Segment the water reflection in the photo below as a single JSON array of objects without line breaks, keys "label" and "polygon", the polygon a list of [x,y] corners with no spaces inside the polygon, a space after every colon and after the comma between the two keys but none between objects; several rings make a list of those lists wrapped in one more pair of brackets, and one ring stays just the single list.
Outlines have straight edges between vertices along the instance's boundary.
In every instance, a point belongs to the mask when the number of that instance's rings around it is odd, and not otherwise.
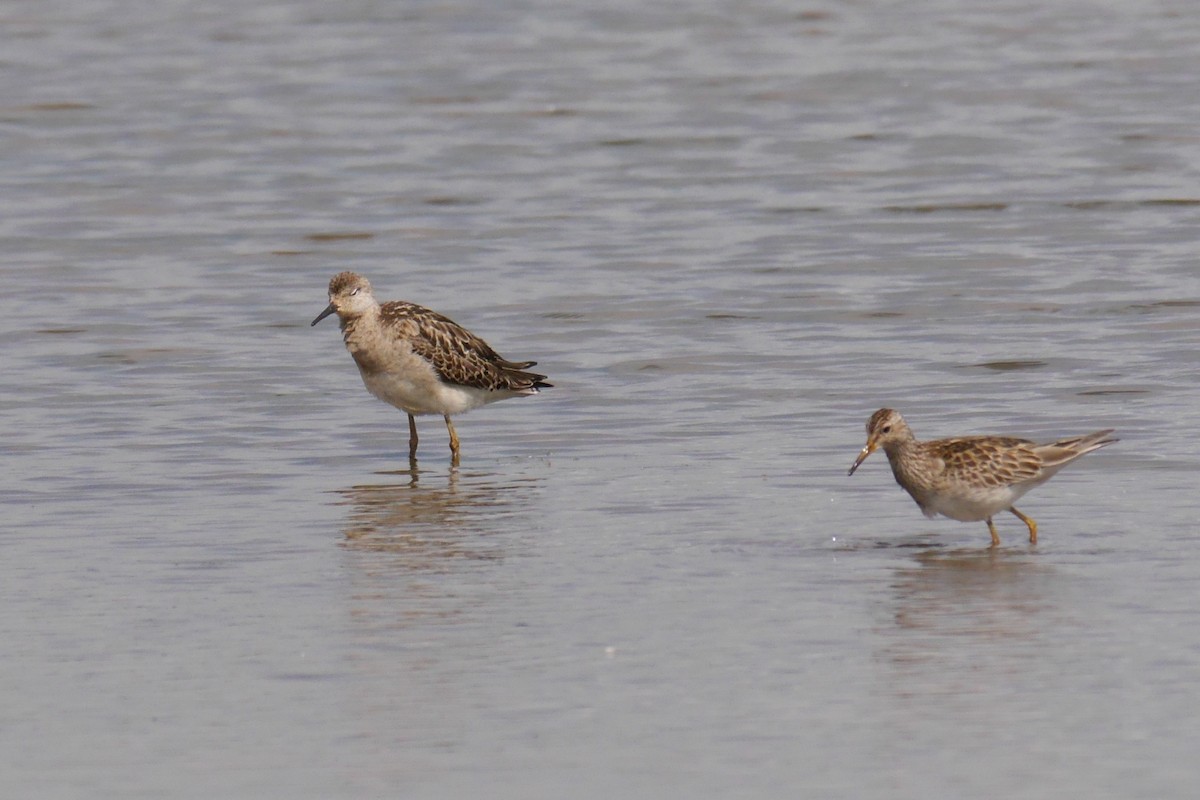
[{"label": "water reflection", "polygon": [[[475,691],[474,667],[491,645],[495,625],[490,614],[497,593],[510,591],[503,562],[526,546],[541,489],[541,475],[525,476],[508,464],[500,473],[465,471],[443,466],[425,471],[414,464],[407,470],[377,473],[378,480],[338,490],[339,504],[348,507],[343,529],[343,621],[338,628],[347,634],[356,679],[348,700],[365,739],[383,730],[398,731],[408,742],[455,747],[469,733],[461,716],[447,715],[442,697],[463,697]],[[386,681],[387,692],[376,691]]]},{"label": "water reflection", "polygon": [[982,682],[1021,673],[1036,655],[1054,621],[1051,616],[1058,577],[1055,571],[1038,563],[1035,556],[1024,550],[983,548],[947,551],[925,550],[915,554],[916,565],[897,568],[892,588],[891,624],[883,629],[883,660],[895,673],[888,682],[900,696],[941,695],[976,691]]},{"label": "water reflection", "polygon": [[343,531],[343,546],[351,551],[392,556],[387,562],[390,568],[414,572],[453,569],[456,561],[497,561],[504,557],[506,542],[493,536],[515,526],[515,517],[528,515],[528,504],[539,480],[480,472],[463,472],[453,467],[444,472],[420,469],[415,462],[408,469],[376,474],[396,478],[388,482],[358,485],[337,491],[351,508]]},{"label": "water reflection", "polygon": [[369,672],[392,669],[394,653],[414,648],[423,653],[429,641],[441,641],[453,629],[469,628],[488,608],[490,595],[500,578],[495,568],[523,545],[540,486],[540,478],[455,470],[421,470],[414,465],[408,470],[376,473],[387,480],[339,489],[340,503],[349,507],[340,545],[347,556],[344,563],[346,623],[363,652],[386,652],[390,656],[381,662],[366,658],[359,666]]}]

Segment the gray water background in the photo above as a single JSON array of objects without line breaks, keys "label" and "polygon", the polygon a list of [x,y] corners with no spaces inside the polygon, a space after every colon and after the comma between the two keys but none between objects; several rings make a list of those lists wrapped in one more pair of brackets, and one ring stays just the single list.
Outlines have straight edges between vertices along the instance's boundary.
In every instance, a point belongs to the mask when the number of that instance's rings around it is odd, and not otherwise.
[{"label": "gray water background", "polygon": [[[1197,532],[1200,161],[1200,9],[1171,2],[368,2],[9,0],[0,9],[2,477],[0,481],[0,795],[17,798],[1194,797],[1200,788],[1200,537]],[[537,359],[556,388],[460,417],[463,467],[451,470],[441,420],[424,417],[418,469],[408,469],[404,416],[367,395],[331,321],[310,329],[332,274],[345,268],[368,275],[381,297],[422,302],[468,325],[511,359]],[[1024,499],[1042,534],[1032,548],[1015,517],[998,519],[1004,547],[990,551],[985,525],[924,519],[876,455],[847,479],[869,413],[886,404],[902,410],[920,437],[996,432],[1044,439],[1114,426],[1123,441],[1082,461]]]}]

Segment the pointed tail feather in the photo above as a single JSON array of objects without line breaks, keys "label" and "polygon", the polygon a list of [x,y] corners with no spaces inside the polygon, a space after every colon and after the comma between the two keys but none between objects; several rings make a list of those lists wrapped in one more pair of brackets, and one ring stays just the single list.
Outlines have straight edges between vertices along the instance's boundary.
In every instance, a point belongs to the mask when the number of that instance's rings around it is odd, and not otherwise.
[{"label": "pointed tail feather", "polygon": [[536,366],[537,361],[512,362],[497,356],[494,363],[507,370],[519,371],[526,370],[531,367]]},{"label": "pointed tail feather", "polygon": [[1037,449],[1039,454],[1042,458],[1045,466],[1062,465],[1093,451],[1120,440],[1110,436],[1116,429],[1107,429],[1080,436],[1072,437],[1041,445]]}]

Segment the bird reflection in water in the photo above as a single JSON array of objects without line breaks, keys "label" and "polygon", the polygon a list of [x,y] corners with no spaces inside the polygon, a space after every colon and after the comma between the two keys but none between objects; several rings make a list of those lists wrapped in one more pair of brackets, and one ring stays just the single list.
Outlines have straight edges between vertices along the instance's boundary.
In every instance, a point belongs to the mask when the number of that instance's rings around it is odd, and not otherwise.
[{"label": "bird reflection in water", "polygon": [[511,469],[500,474],[453,469],[413,469],[378,474],[375,482],[338,490],[338,504],[347,507],[343,525],[341,574],[344,596],[336,605],[345,616],[343,624],[355,676],[348,699],[368,740],[383,730],[413,742],[459,742],[470,734],[460,715],[447,714],[441,698],[471,691],[454,678],[465,670],[460,647],[488,647],[489,637],[476,632],[490,629],[492,601],[499,585],[508,585],[504,559],[521,553],[538,530],[536,523],[541,476],[527,477]]},{"label": "bird reflection in water", "polygon": [[1047,629],[1053,629],[1056,620],[1050,618],[1061,601],[1062,576],[1025,554],[1016,554],[1003,550],[928,550],[915,554],[917,565],[897,568],[892,586],[892,624],[883,631],[886,644],[884,659],[899,673],[887,682],[900,694],[922,696],[975,692],[983,684],[1027,673],[1031,662],[1043,654]]},{"label": "bird reflection in water", "polygon": [[397,482],[358,485],[337,491],[351,508],[345,525],[343,546],[354,551],[392,555],[391,567],[412,571],[455,569],[452,562],[501,560],[510,539],[498,535],[523,528],[529,513],[528,504],[538,485],[538,478],[515,478],[480,472],[460,472],[457,468],[441,474],[420,470],[414,465],[409,469],[377,474],[403,478]]}]

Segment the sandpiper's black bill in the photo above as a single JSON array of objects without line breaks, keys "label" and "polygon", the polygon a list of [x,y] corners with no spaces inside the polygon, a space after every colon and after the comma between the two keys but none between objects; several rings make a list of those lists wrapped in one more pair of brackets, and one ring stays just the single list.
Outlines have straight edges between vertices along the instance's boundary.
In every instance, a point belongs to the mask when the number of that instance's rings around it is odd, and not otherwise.
[{"label": "sandpiper's black bill", "polygon": [[333,303],[330,303],[312,322],[309,327],[314,326],[323,319],[331,314],[335,313],[336,309]]}]

